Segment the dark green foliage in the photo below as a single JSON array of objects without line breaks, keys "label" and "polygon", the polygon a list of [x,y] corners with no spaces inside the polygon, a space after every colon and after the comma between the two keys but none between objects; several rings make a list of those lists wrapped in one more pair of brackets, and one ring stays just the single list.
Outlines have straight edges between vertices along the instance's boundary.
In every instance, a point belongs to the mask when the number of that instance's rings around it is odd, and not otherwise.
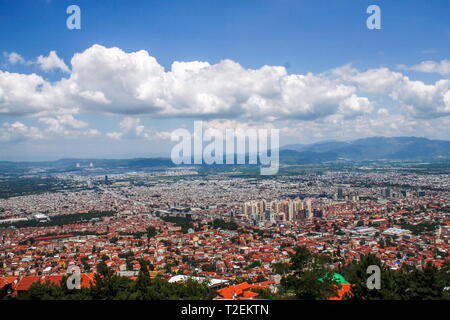
[{"label": "dark green foliage", "polygon": [[[371,254],[362,257],[359,263],[354,262],[344,267],[340,271],[352,285],[352,296],[348,298],[359,300],[421,300],[450,299],[449,291],[444,288],[450,287],[450,262],[446,262],[442,268],[438,269],[429,263],[421,270],[411,266],[404,265],[398,270],[393,270],[385,266],[377,256]],[[381,270],[381,288],[369,290],[366,282],[370,274],[365,273],[369,265],[378,265]]]},{"label": "dark green foliage", "polygon": [[249,269],[254,268],[260,267],[261,266],[261,262],[258,260],[254,260],[256,261],[251,262],[248,266]]},{"label": "dark green foliage", "polygon": [[[362,257],[359,263],[354,262],[344,267],[340,272],[353,286],[352,291],[352,298],[357,300],[362,299],[380,300],[381,299],[396,299],[397,297],[395,290],[395,281],[394,277],[398,274],[395,274],[388,268],[384,265],[378,257],[372,254],[367,255]],[[371,265],[376,265],[380,267],[381,273],[381,289],[379,290],[375,289],[371,290],[367,287],[367,279],[371,274],[367,274],[367,268]]]},{"label": "dark green foliage", "polygon": [[116,212],[108,211],[89,211],[91,212],[80,214],[66,214],[62,215],[52,216],[50,221],[44,222],[40,222],[36,220],[20,221],[9,224],[3,225],[1,226],[13,226],[17,228],[35,227],[54,226],[59,226],[63,225],[90,221],[91,219],[104,217],[107,216],[113,216]]},{"label": "dark green foliage", "polygon": [[424,232],[432,232],[436,230],[440,224],[441,223],[435,222],[425,222],[414,225],[407,223],[403,223],[401,224],[401,228],[409,230],[415,235],[418,235]]},{"label": "dark green foliage", "polygon": [[203,267],[201,267],[203,271],[212,272],[216,271],[216,265],[212,263],[210,264],[205,264],[201,266]]},{"label": "dark green foliage", "polygon": [[211,223],[211,227],[214,229],[220,229],[218,228],[225,230],[237,230],[238,228],[238,224],[237,226],[236,222],[232,221],[227,222],[222,219],[213,219],[215,220]]},{"label": "dark green foliage", "polygon": [[165,217],[161,217],[161,219],[167,222],[175,223],[176,225],[181,226],[181,230],[183,233],[187,233],[190,228],[194,229],[191,218],[185,217],[177,217],[167,216]]},{"label": "dark green foliage", "polygon": [[98,274],[95,274],[94,283],[90,288],[83,288],[79,290],[68,290],[65,284],[66,278],[64,277],[59,286],[48,283],[34,283],[27,292],[19,295],[17,299],[26,300],[177,300],[181,299],[186,300],[200,300],[211,299],[215,293],[208,288],[207,283],[201,283],[190,279],[183,283],[172,283],[160,278],[150,279],[146,262],[140,261],[142,267],[139,273],[137,280],[132,280],[128,278],[116,275],[113,270],[107,267],[105,263],[100,263],[97,267]]},{"label": "dark green foliage", "polygon": [[[28,177],[20,177],[14,176],[7,179],[0,179],[0,198],[4,198],[6,199],[10,197],[27,195],[32,194],[39,194],[49,192],[56,192],[62,189],[65,184],[65,181],[50,176]],[[5,162],[0,162],[0,168],[5,175],[9,170],[4,167]],[[18,173],[14,170],[10,170],[13,175]],[[16,163],[10,163],[13,165]]]},{"label": "dark green foliage", "polygon": [[280,296],[271,292],[269,289],[263,288],[259,288],[257,289],[253,289],[252,291],[256,293],[258,293],[258,299],[260,299],[275,300],[280,299]]},{"label": "dark green foliage", "polygon": [[287,274],[290,270],[290,267],[288,263],[278,262],[272,264],[272,268],[276,274],[283,275]]},{"label": "dark green foliage", "polygon": [[151,226],[149,226],[149,228],[148,226],[146,230],[147,232],[147,237],[150,238],[154,237],[157,233],[156,228],[155,228]]},{"label": "dark green foliage", "polygon": [[337,295],[337,289],[339,288],[339,284],[333,279],[333,272],[327,267],[328,257],[310,252],[306,247],[295,247],[295,253],[290,253],[290,258],[289,273],[281,279],[281,283],[282,287],[287,294],[294,294],[297,299],[312,300],[322,300],[330,298]]},{"label": "dark green foliage", "polygon": [[134,256],[134,254],[131,250],[129,251],[128,251],[124,253],[119,253],[118,256],[119,258],[126,259],[130,258]]}]

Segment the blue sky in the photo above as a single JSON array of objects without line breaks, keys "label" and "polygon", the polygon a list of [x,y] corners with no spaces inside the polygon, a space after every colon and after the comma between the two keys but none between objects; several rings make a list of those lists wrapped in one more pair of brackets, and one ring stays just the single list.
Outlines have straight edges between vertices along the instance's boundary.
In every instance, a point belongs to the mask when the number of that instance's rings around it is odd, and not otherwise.
[{"label": "blue sky", "polygon": [[[450,48],[450,1],[441,0],[431,1],[298,1],[279,0],[199,1],[126,1],[0,0],[0,70],[4,79],[0,78],[0,143],[5,151],[0,155],[0,159],[52,159],[62,157],[96,157],[135,154],[149,155],[168,152],[170,143],[162,137],[177,127],[191,127],[194,120],[210,121],[212,126],[272,126],[281,129],[282,143],[304,143],[332,139],[345,140],[354,137],[377,135],[419,135],[433,138],[450,139],[448,128],[450,111],[449,74],[447,70]],[[208,62],[209,66],[196,78],[173,81],[156,90],[156,82],[147,78],[148,69],[143,70],[98,63],[115,53],[125,61],[135,61],[129,54],[145,49],[149,56],[140,56],[143,62],[154,58],[166,74],[170,73],[173,62]],[[66,26],[66,7],[76,3],[81,9],[81,30],[68,30]],[[366,26],[366,7],[376,3],[381,9],[381,30],[369,30]],[[255,88],[247,95],[231,85],[248,76],[247,85],[270,78],[263,89]],[[264,66],[284,66],[286,74],[253,74],[250,70],[259,70]],[[119,91],[130,86],[141,87],[144,93],[136,91],[121,95]],[[50,51],[55,51],[57,59],[42,60],[50,64],[37,63],[37,57],[49,58]],[[98,73],[106,76],[87,79],[88,73],[95,73],[95,64],[99,65]],[[32,98],[21,97],[17,90],[33,90]],[[242,66],[242,70],[236,70],[234,65],[220,64],[226,58]],[[213,104],[212,111],[199,100],[199,95]],[[77,52],[82,56],[77,65],[72,65],[71,60]],[[65,78],[70,80],[72,91],[59,82]],[[105,78],[118,79],[109,89]],[[185,101],[192,101],[193,106],[178,107]],[[60,58],[67,67],[65,72],[57,62]],[[131,78],[130,73],[142,74],[142,79]],[[86,81],[78,84],[77,74]],[[34,72],[41,80],[29,78]],[[182,92],[178,91],[174,84],[183,86]],[[25,76],[18,81],[13,74]],[[110,51],[115,46],[122,52]],[[103,102],[98,102],[99,95],[105,98]],[[95,44],[101,47],[89,51]],[[295,80],[288,75],[299,75]],[[356,133],[347,128],[356,128]]]},{"label": "blue sky", "polygon": [[[450,26],[449,21],[450,3],[444,0],[428,1],[361,1],[349,0],[329,1],[247,0],[231,1],[227,0],[133,1],[93,0],[81,1],[45,0],[2,0],[0,15],[2,38],[0,46],[3,51],[15,51],[31,58],[55,48],[62,59],[69,61],[74,52],[79,52],[96,43],[106,46],[117,46],[126,51],[147,50],[163,65],[168,68],[174,60],[187,61],[195,60],[217,62],[225,58],[233,59],[246,67],[255,68],[265,64],[282,65],[289,63],[291,72],[319,72],[352,61],[359,67],[369,67],[381,65],[412,64],[425,58],[441,60],[450,49]],[[70,31],[64,26],[68,15],[64,12],[70,4],[78,4],[82,10],[82,31]],[[365,28],[367,16],[366,9],[371,4],[378,4],[382,10],[382,30],[372,31]]]}]

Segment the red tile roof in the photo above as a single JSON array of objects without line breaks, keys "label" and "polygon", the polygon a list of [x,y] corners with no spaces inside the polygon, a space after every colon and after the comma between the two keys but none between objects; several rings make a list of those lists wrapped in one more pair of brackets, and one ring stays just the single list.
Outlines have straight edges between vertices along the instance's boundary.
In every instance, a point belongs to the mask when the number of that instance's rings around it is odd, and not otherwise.
[{"label": "red tile roof", "polygon": [[230,286],[220,289],[217,291],[219,298],[224,299],[231,299],[238,298],[236,299],[245,298],[253,298],[259,295],[258,293],[252,292],[251,289],[256,289],[267,288],[269,284],[274,283],[271,281],[266,281],[261,283],[251,284],[245,282],[235,285]]},{"label": "red tile roof", "polygon": [[41,276],[24,276],[18,281],[14,287],[14,290],[19,291],[25,291],[29,289],[32,284],[38,281],[40,281]]},{"label": "red tile roof", "polygon": [[7,285],[10,284],[11,284],[19,277],[13,276],[8,276],[6,277],[0,278],[0,289],[1,289]]}]

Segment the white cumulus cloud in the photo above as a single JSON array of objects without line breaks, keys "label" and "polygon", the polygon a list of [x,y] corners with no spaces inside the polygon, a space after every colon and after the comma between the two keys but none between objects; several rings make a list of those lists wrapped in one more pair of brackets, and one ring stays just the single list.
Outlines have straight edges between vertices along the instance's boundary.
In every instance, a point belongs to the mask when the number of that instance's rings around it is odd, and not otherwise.
[{"label": "white cumulus cloud", "polygon": [[[246,68],[235,61],[227,59],[214,63],[203,61],[175,61],[167,70],[147,51],[126,52],[119,48],[94,45],[72,56],[69,68],[55,51],[37,58],[36,62],[43,71],[58,69],[66,73],[60,80],[50,81],[37,74],[14,73],[0,70],[0,115],[38,117],[44,133],[50,135],[75,136],[100,134],[84,122],[75,118],[77,114],[119,115],[124,117],[118,130],[107,133],[108,137],[114,139],[141,139],[150,140],[170,137],[169,132],[159,132],[145,127],[138,117],[156,118],[164,120],[178,118],[201,120],[219,127],[235,119],[257,126],[288,121],[293,128],[284,127],[284,132],[308,134],[314,138],[324,137],[344,125],[368,134],[381,132],[384,124],[387,133],[415,132],[417,120],[428,122],[430,130],[438,128],[433,124],[444,124],[433,119],[447,119],[450,115],[450,80],[445,78],[429,83],[412,79],[401,72],[386,67],[358,70],[350,64],[322,73],[289,74],[284,67],[267,65],[254,69]],[[421,71],[447,74],[448,59],[440,62],[426,62],[410,67]],[[4,55],[10,63],[27,63],[19,54]]]},{"label": "white cumulus cloud", "polygon": [[69,114],[64,115],[59,115],[55,117],[41,117],[38,121],[48,126],[46,127],[45,132],[61,137],[62,136],[66,137],[89,136],[96,136],[101,134],[98,130],[89,128],[87,123],[83,121],[79,120],[75,118]]},{"label": "white cumulus cloud", "polygon": [[70,69],[68,67],[61,58],[59,58],[56,52],[57,51],[50,51],[49,55],[48,56],[44,56],[40,55],[37,59],[36,62],[42,70],[47,71],[49,71],[55,69],[59,69],[63,71],[63,72],[70,73]]},{"label": "white cumulus cloud", "polygon": [[[288,74],[284,67],[276,66],[264,66],[258,69],[248,69],[231,60],[223,60],[216,64],[197,61],[172,63],[171,69],[167,71],[145,50],[127,53],[118,48],[108,48],[98,45],[94,45],[85,51],[75,54],[71,60],[72,70],[69,70],[53,51],[45,58],[39,58],[42,68],[47,70],[56,67],[69,73],[69,77],[52,83],[34,74],[28,75],[0,73],[0,88],[4,91],[11,91],[12,86],[27,86],[26,92],[17,91],[16,95],[6,97],[0,104],[0,109],[3,113],[42,114],[54,112],[67,113],[81,111],[107,114],[140,115],[150,115],[154,117],[193,117],[222,119],[239,117],[247,119],[280,119],[293,117],[297,119],[316,119],[340,112],[348,99],[352,99],[357,103],[366,101],[359,96],[355,86],[322,75],[308,74]],[[361,109],[368,110],[361,106],[353,110]],[[15,111],[17,105],[22,107]]]},{"label": "white cumulus cloud", "polygon": [[29,127],[21,122],[17,121],[13,123],[4,122],[0,128],[0,142],[14,142],[26,140],[33,140],[42,139],[45,137],[38,128],[34,127]]},{"label": "white cumulus cloud", "polygon": [[429,61],[424,61],[418,64],[410,66],[404,65],[399,65],[398,68],[402,70],[410,70],[428,73],[437,73],[443,75],[449,75],[450,73],[450,60],[445,59],[439,62],[433,61],[427,60]]},{"label": "white cumulus cloud", "polygon": [[3,52],[3,55],[6,59],[8,63],[13,65],[16,64],[28,64],[29,62],[24,59],[21,55],[15,52]]},{"label": "white cumulus cloud", "polygon": [[157,139],[170,139],[170,133],[162,131],[160,132],[149,129],[144,126],[140,124],[140,119],[133,117],[126,117],[119,123],[120,131],[110,132],[106,134],[109,138],[117,140],[128,139],[142,139],[150,141]]}]

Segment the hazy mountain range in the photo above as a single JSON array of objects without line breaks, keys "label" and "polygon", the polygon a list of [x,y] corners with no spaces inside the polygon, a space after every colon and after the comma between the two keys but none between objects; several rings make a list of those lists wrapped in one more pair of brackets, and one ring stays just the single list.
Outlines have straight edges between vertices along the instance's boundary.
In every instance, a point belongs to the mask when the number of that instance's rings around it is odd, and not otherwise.
[{"label": "hazy mountain range", "polygon": [[[382,137],[371,137],[349,141],[327,141],[310,144],[296,144],[286,145],[280,148],[280,162],[286,164],[302,164],[340,161],[393,160],[397,161],[406,160],[423,160],[427,161],[450,160],[450,141],[438,140],[433,140],[425,138],[409,137],[396,137],[392,138]],[[88,167],[92,161],[94,168],[113,169],[111,168],[132,169],[162,167],[173,167],[174,165],[169,157],[141,157],[130,159],[62,159],[54,161],[36,162],[22,162],[0,161],[0,171],[9,171],[21,168],[44,167],[60,170],[78,171]]]},{"label": "hazy mountain range", "polygon": [[338,141],[326,141],[307,145],[297,144],[286,145],[281,148],[280,155],[281,162],[290,162],[349,160],[359,161],[362,160],[429,160],[450,159],[450,141],[440,140],[431,140],[426,138],[408,137],[371,137],[346,142]]}]

